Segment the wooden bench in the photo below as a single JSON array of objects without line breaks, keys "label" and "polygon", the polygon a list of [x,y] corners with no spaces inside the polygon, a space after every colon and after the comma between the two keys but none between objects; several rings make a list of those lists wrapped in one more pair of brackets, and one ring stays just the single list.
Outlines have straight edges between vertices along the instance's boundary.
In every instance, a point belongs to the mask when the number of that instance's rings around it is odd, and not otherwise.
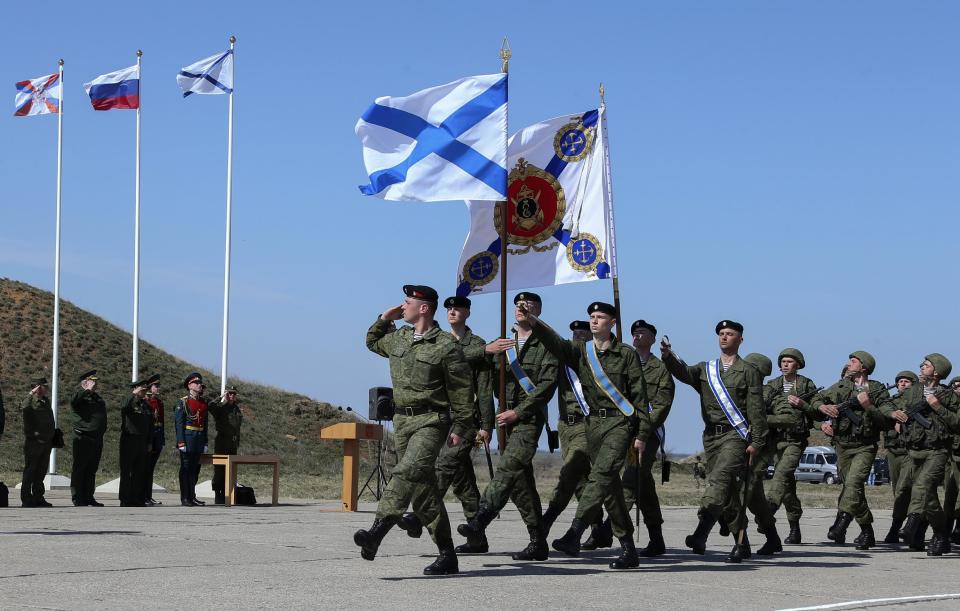
[{"label": "wooden bench", "polygon": [[244,464],[273,465],[272,505],[277,505],[279,493],[279,469],[280,461],[279,457],[272,455],[238,455],[204,454],[200,457],[200,464],[212,464],[216,466],[224,466],[225,474],[225,506],[229,507],[235,504],[236,482],[237,465]]}]

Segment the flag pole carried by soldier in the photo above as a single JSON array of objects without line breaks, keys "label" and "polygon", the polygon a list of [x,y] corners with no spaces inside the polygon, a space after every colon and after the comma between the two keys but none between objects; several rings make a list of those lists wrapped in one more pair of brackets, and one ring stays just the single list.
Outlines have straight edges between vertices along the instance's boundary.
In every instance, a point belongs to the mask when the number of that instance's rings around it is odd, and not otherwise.
[{"label": "flag pole carried by soldier", "polygon": [[946,517],[936,489],[943,484],[947,466],[951,459],[954,434],[960,433],[960,399],[947,387],[941,384],[941,380],[949,377],[953,364],[939,352],[925,356],[919,371],[920,384],[910,386],[894,400],[884,403],[881,407],[885,415],[892,417],[905,429],[908,454],[906,465],[907,472],[899,483],[899,488],[912,484],[907,520],[903,530],[905,540],[914,542],[913,548],[919,550],[924,547],[920,524],[927,523],[934,531],[927,550],[927,556],[940,556],[951,551],[949,533]]},{"label": "flag pole carried by soldier", "polygon": [[605,502],[610,516],[612,531],[621,544],[620,555],[608,565],[613,569],[636,568],[640,563],[632,537],[634,528],[624,501],[620,475],[629,447],[644,452],[644,441],[650,434],[650,419],[644,408],[648,401],[643,371],[636,351],[616,339],[612,329],[620,318],[614,306],[603,302],[594,302],[588,306],[592,339],[588,341],[563,339],[551,328],[539,319],[536,312],[521,309],[518,319],[532,322],[533,333],[562,364],[571,368],[581,379],[590,381],[582,386],[589,411],[586,428],[591,461],[591,469],[574,518],[567,532],[559,539],[552,541],[553,548],[570,556],[578,556],[581,548],[580,540],[584,531],[599,514]]},{"label": "flag pole carried by soldier", "polygon": [[[361,557],[373,561],[384,536],[399,520],[410,503],[419,522],[426,526],[439,550],[438,558],[423,570],[426,575],[458,574],[458,562],[453,543],[448,516],[436,484],[436,463],[441,447],[446,443],[453,446],[473,441],[463,437],[473,426],[473,389],[472,372],[457,341],[449,334],[441,330],[434,320],[438,302],[437,292],[428,286],[404,285],[405,301],[383,312],[367,331],[366,344],[369,350],[389,359],[396,406],[394,420],[396,446],[399,460],[392,472],[392,477],[380,499],[374,521],[370,528],[356,531],[353,542],[361,548]],[[400,319],[409,324],[397,330],[393,322]]]},{"label": "flag pole carried by soldier", "polygon": [[[693,388],[700,395],[701,413],[705,427],[703,441],[706,460],[707,484],[700,503],[699,522],[695,532],[686,538],[686,544],[695,554],[704,554],[709,533],[718,520],[725,522],[734,534],[747,527],[740,520],[738,478],[743,473],[749,457],[756,458],[764,451],[767,439],[767,429],[760,372],[739,357],[738,350],[743,341],[743,325],[734,321],[722,320],[715,327],[721,353],[719,358],[690,366],[676,356],[666,335],[661,341],[662,360],[674,377]],[[727,561],[737,563],[742,561],[745,550],[735,543]],[[753,435],[748,436],[748,427]]]},{"label": "flag pole carried by soldier", "polygon": [[[440,497],[444,497],[448,489],[452,487],[454,494],[460,500],[466,520],[471,520],[479,508],[480,496],[471,454],[476,444],[482,444],[489,457],[489,447],[495,419],[493,400],[492,360],[485,350],[486,342],[472,331],[466,323],[470,316],[471,300],[466,297],[452,296],[444,300],[443,306],[447,312],[447,320],[451,327],[450,333],[459,345],[471,369],[474,395],[474,411],[470,429],[464,432],[464,441],[456,446],[444,445],[440,451],[436,466],[437,474],[437,486]],[[414,513],[407,513],[398,523],[399,527],[407,532],[408,536],[416,538],[422,535],[422,525]],[[488,543],[484,535],[479,539],[456,547],[456,553],[484,553],[488,551]]]},{"label": "flag pole carried by soldier", "polygon": [[[534,335],[531,320],[522,312],[529,311],[539,313],[542,308],[542,298],[534,292],[520,292],[514,297],[516,325],[513,339],[500,338],[488,344],[487,350],[505,354],[509,372],[506,390],[507,401],[498,411],[496,422],[499,427],[503,427],[507,437],[505,448],[501,445],[501,457],[494,477],[485,490],[478,510],[472,520],[458,526],[458,531],[472,545],[477,544],[485,534],[485,530],[510,499],[514,502],[527,528],[530,539],[529,546],[511,555],[514,560],[546,560],[550,554],[541,525],[542,506],[536,487],[532,462],[537,450],[547,413],[547,405],[555,391],[559,374],[557,361],[540,338]],[[503,370],[501,358],[497,365]]]},{"label": "flag pole carried by soldier", "polygon": [[[899,532],[906,518],[910,502],[910,493],[912,486],[899,487],[900,480],[905,471],[905,464],[907,457],[907,449],[902,424],[895,420],[888,423],[883,435],[883,444],[886,454],[890,478],[891,491],[893,496],[892,521],[888,532],[883,541],[887,544],[895,544],[900,542]],[[905,370],[898,373],[895,379],[898,396],[914,384],[919,384],[919,378],[911,371]]]}]

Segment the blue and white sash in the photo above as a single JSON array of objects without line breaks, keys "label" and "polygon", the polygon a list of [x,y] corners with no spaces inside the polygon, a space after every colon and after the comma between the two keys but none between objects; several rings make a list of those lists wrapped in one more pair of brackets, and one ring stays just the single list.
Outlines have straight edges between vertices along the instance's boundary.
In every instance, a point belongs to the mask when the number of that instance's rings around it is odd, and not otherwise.
[{"label": "blue and white sash", "polygon": [[717,360],[706,362],[706,371],[708,384],[722,410],[730,423],[744,440],[747,440],[748,428],[746,420],[726,388],[721,379],[721,362],[718,358]]},{"label": "blue and white sash", "polygon": [[585,400],[581,383],[577,375],[571,368],[564,366],[565,372],[573,394],[584,416],[589,415],[589,408]]},{"label": "blue and white sash", "polygon": [[594,378],[598,386],[611,400],[624,415],[628,417],[633,415],[636,411],[634,407],[630,402],[611,381],[603,369],[596,351],[595,341],[591,340],[585,343],[585,349],[587,360]]},{"label": "blue and white sash", "polygon": [[520,365],[516,349],[512,348],[506,349],[506,354],[509,365],[515,377],[520,385],[527,394],[531,394],[535,391],[536,387],[527,375]]}]

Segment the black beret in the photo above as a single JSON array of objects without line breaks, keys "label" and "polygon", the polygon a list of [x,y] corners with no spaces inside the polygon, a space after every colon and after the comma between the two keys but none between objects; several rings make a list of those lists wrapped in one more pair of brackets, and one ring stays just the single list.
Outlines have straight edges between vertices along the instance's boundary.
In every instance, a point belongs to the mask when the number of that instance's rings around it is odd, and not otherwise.
[{"label": "black beret", "polygon": [[616,308],[611,304],[603,302],[593,302],[588,306],[587,311],[588,315],[597,312],[605,313],[612,317],[617,318],[617,313]]},{"label": "black beret", "polygon": [[403,290],[407,297],[413,298],[424,301],[436,303],[438,300],[438,293],[431,287],[423,285],[404,285]]},{"label": "black beret", "polygon": [[716,325],[715,330],[716,334],[719,335],[720,331],[724,329],[731,329],[741,334],[743,333],[743,325],[737,322],[728,320],[722,320]]},{"label": "black beret", "polygon": [[456,296],[452,296],[445,299],[443,306],[445,308],[459,307],[463,308],[470,309],[471,305],[471,300],[466,297]]},{"label": "black beret", "polygon": [[589,322],[580,320],[576,320],[571,322],[569,326],[571,331],[590,331],[590,326]]},{"label": "black beret", "polygon": [[521,301],[525,301],[534,302],[542,305],[542,301],[541,297],[537,294],[532,292],[521,292],[516,295],[513,301],[515,305]]},{"label": "black beret", "polygon": [[86,372],[79,376],[79,381],[82,382],[88,379],[96,380],[97,379],[96,375],[98,371],[94,369]]},{"label": "black beret", "polygon": [[636,333],[640,329],[648,329],[653,335],[657,335],[657,330],[655,326],[641,319],[633,322],[631,326],[631,335]]},{"label": "black beret", "polygon": [[196,380],[202,382],[202,375],[197,372],[193,372],[186,377],[184,381],[184,387],[188,387],[191,381]]},{"label": "black beret", "polygon": [[47,385],[48,382],[46,377],[41,376],[31,379],[31,389],[41,385]]}]

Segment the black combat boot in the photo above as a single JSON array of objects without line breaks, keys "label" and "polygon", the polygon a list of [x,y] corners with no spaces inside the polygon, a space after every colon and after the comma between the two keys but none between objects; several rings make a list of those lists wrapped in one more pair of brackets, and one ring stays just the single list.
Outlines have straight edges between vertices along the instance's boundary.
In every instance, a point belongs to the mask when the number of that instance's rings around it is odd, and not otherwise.
[{"label": "black combat boot", "polygon": [[422,537],[423,527],[422,523],[415,513],[410,512],[405,514],[398,520],[397,525],[400,529],[406,531],[407,535],[412,538],[418,538]]},{"label": "black combat boot", "polygon": [[743,543],[735,542],[733,548],[728,556],[724,561],[728,563],[739,563],[746,559],[750,558],[752,554],[748,538],[744,531],[743,539]]},{"label": "black combat boot", "polygon": [[802,542],[800,529],[798,520],[789,520],[789,532],[787,536],[784,540],[784,543],[795,545]]},{"label": "black combat boot", "polygon": [[876,546],[875,534],[871,524],[860,524],[861,532],[855,541],[855,549],[863,551]]},{"label": "black combat boot", "polygon": [[761,533],[766,536],[766,541],[757,552],[758,555],[772,555],[783,551],[783,546],[775,525],[771,525]]},{"label": "black combat boot", "polygon": [[575,557],[579,555],[581,549],[580,542],[581,537],[587,525],[580,519],[574,518],[568,531],[560,538],[553,541],[552,546],[555,550],[559,551],[569,556]]},{"label": "black combat boot", "polygon": [[551,529],[556,520],[559,516],[561,512],[551,505],[547,509],[541,517],[541,528],[544,539],[548,536]]},{"label": "black combat boot", "polygon": [[396,523],[396,519],[383,518],[385,519],[376,518],[369,530],[359,530],[355,532],[354,537],[355,544],[361,547],[361,557],[366,560],[372,561],[375,557],[381,542],[392,526]]},{"label": "black combat boot", "polygon": [[954,524],[953,530],[950,539],[954,545],[955,544],[960,545],[960,520],[956,520]]},{"label": "black combat boot", "polygon": [[423,570],[423,575],[433,576],[459,574],[457,554],[451,546],[440,549],[437,559]]},{"label": "black combat boot", "polygon": [[665,553],[665,543],[663,539],[661,526],[648,526],[647,528],[650,541],[646,547],[639,551],[639,554],[644,557],[654,557],[662,555]]},{"label": "black combat boot", "polygon": [[883,540],[883,543],[888,544],[895,544],[900,542],[899,531],[903,523],[903,519],[894,517],[887,534]]},{"label": "black combat boot", "polygon": [[540,530],[534,527],[528,527],[528,531],[530,535],[530,542],[527,547],[522,550],[511,555],[513,560],[522,561],[544,561],[548,559],[549,555],[549,548],[543,535]]},{"label": "black combat boot", "polygon": [[906,521],[902,528],[899,531],[898,536],[903,542],[908,544],[912,542],[916,535],[916,532],[920,523],[920,514],[916,513],[912,513],[907,516]]},{"label": "black combat boot", "polygon": [[943,553],[943,541],[946,537],[945,535],[934,530],[932,537],[931,537],[926,549],[927,556],[941,556]]},{"label": "black combat boot", "polygon": [[485,534],[481,533],[479,536],[467,538],[467,542],[456,547],[455,550],[457,554],[480,554],[487,553],[489,550],[488,542]]},{"label": "black combat boot", "polygon": [[600,548],[608,548],[612,546],[613,542],[612,528],[609,517],[605,521],[598,525],[593,526],[590,535],[587,540],[582,543],[580,547],[581,550],[590,551]]},{"label": "black combat boot", "polygon": [[485,505],[481,505],[477,513],[467,523],[458,525],[457,531],[460,535],[470,539],[475,539],[484,534],[486,529],[496,516],[496,512],[492,511]]},{"label": "black combat boot", "polygon": [[910,544],[910,549],[914,551],[925,551],[925,546],[926,532],[929,525],[927,521],[921,517],[918,524],[915,534]]},{"label": "black combat boot", "polygon": [[618,539],[621,545],[621,551],[619,557],[609,564],[609,568],[618,570],[635,568],[639,566],[639,559],[638,554],[631,536],[629,535]]},{"label": "black combat boot", "polygon": [[844,512],[839,512],[834,526],[828,530],[828,538],[838,544],[845,544],[846,538],[846,533],[849,526],[853,519],[851,514]]},{"label": "black combat boot", "polygon": [[705,552],[707,540],[710,532],[717,521],[712,515],[704,513],[700,516],[698,525],[693,534],[685,537],[685,545],[689,548],[696,554],[703,555]]}]

